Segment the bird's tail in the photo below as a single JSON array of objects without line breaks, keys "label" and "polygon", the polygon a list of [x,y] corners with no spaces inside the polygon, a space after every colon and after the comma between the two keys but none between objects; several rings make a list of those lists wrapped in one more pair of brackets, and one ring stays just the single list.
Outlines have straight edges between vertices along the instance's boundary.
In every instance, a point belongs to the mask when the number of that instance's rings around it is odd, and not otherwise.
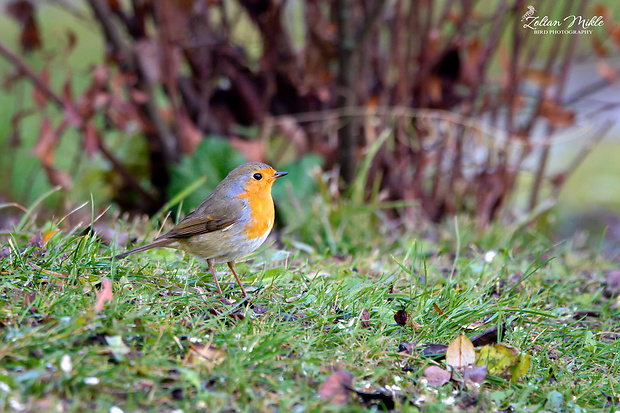
[{"label": "bird's tail", "polygon": [[113,258],[116,260],[119,260],[131,255],[138,253],[155,248],[164,247],[170,244],[173,241],[165,237],[154,241],[150,243],[131,250],[125,252],[117,255]]}]

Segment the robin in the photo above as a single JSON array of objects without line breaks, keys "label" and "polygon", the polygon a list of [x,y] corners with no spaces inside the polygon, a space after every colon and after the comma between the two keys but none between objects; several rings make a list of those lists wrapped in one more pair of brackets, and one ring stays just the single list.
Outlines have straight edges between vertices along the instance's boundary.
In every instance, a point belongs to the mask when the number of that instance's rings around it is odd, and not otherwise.
[{"label": "robin", "polygon": [[121,259],[133,254],[159,247],[166,247],[182,250],[207,261],[218,291],[222,293],[213,265],[223,263],[227,263],[241,289],[244,297],[247,295],[234,268],[235,261],[253,252],[265,241],[274,224],[274,205],[271,193],[272,186],[276,179],[288,174],[288,172],[277,172],[265,163],[251,162],[240,166],[233,170],[195,210],[188,215],[169,232],[160,236],[151,243],[117,255],[114,259]]}]

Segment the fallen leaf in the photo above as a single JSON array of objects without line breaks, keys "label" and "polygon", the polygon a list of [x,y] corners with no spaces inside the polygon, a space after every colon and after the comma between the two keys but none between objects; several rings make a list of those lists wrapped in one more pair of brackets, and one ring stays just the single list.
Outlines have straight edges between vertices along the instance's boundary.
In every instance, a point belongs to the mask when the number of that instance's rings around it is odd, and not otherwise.
[{"label": "fallen leaf", "polygon": [[349,372],[345,370],[341,370],[332,374],[326,378],[319,388],[318,394],[320,398],[325,400],[334,405],[346,405],[349,400],[349,391],[352,387],[353,375]]},{"label": "fallen leaf", "polygon": [[43,243],[46,245],[53,235],[61,231],[58,229],[53,229],[55,230],[51,230],[45,233],[42,238],[43,239]]},{"label": "fallen leaf", "polygon": [[426,367],[423,374],[424,378],[427,380],[428,384],[434,387],[440,387],[449,382],[451,377],[451,373],[437,366],[431,365],[433,366]]},{"label": "fallen leaf", "polygon": [[117,335],[118,336],[105,336],[105,339],[108,346],[108,350],[112,353],[113,357],[118,361],[124,360],[126,355],[130,353],[131,350],[127,347],[123,341],[121,336]]},{"label": "fallen leaf", "polygon": [[45,244],[42,236],[41,233],[37,233],[37,234],[31,237],[28,242],[27,246],[29,247],[33,247],[32,250],[32,255],[34,256],[38,256],[42,254],[45,255],[46,251]]},{"label": "fallen leaf", "polygon": [[36,313],[37,309],[32,305],[36,299],[37,293],[37,291],[33,291],[23,296],[23,307],[29,309],[27,310],[31,313]]},{"label": "fallen leaf", "polygon": [[394,319],[396,323],[402,326],[406,325],[408,317],[407,312],[403,309],[401,309],[396,312],[394,316]]},{"label": "fallen leaf", "polygon": [[436,359],[441,359],[445,357],[448,346],[440,344],[426,344],[421,352],[422,356],[431,358]]},{"label": "fallen leaf", "polygon": [[412,319],[409,322],[409,326],[415,331],[419,330],[425,327],[423,325]]},{"label": "fallen leaf", "polygon": [[8,247],[2,247],[4,248],[0,249],[0,259],[2,259],[9,256],[11,253],[11,249]]},{"label": "fallen leaf", "polygon": [[451,367],[459,369],[474,363],[476,360],[476,353],[473,344],[464,334],[460,334],[448,347],[446,354],[446,363]]},{"label": "fallen leaf", "polygon": [[564,403],[564,397],[559,391],[554,390],[548,393],[547,399],[544,406],[552,411],[557,412],[563,411],[562,407]]},{"label": "fallen leaf", "polygon": [[526,374],[530,367],[531,363],[531,358],[528,354],[522,353],[518,357],[517,364],[516,364],[510,368],[511,378],[511,382],[517,382],[522,376]]},{"label": "fallen leaf", "polygon": [[367,328],[367,329],[370,328],[370,322],[369,324],[370,317],[369,313],[367,309],[365,309],[361,312],[360,319],[362,327]]},{"label": "fallen leaf", "polygon": [[104,278],[101,282],[102,286],[101,290],[98,291],[96,300],[95,309],[95,313],[98,313],[103,310],[106,301],[112,301],[113,299],[112,283],[108,278]]},{"label": "fallen leaf", "polygon": [[433,304],[434,309],[439,313],[437,314],[443,315],[444,313],[439,307],[436,303],[433,303]]},{"label": "fallen leaf", "polygon": [[394,409],[395,405],[394,398],[393,394],[381,391],[371,392],[366,392],[354,390],[357,394],[362,400],[366,406],[378,406],[380,410],[385,410],[390,411]]},{"label": "fallen leaf", "polygon": [[[497,326],[494,326],[478,334],[471,337],[470,339],[474,347],[479,347],[491,344],[497,343],[498,339],[498,330]],[[504,327],[502,324],[502,330]]]},{"label": "fallen leaf", "polygon": [[[225,359],[226,352],[213,346],[209,344],[205,345],[199,344],[189,344],[190,353],[190,358],[192,361],[196,361],[200,360],[200,362],[208,364],[210,366],[218,365],[222,363]],[[192,355],[196,357],[191,357]]]},{"label": "fallen leaf", "polygon": [[414,349],[415,349],[415,345],[414,343],[406,342],[400,342],[399,345],[398,352],[402,352],[408,354],[412,354]]},{"label": "fallen leaf", "polygon": [[518,360],[518,356],[520,352],[518,348],[502,343],[500,343],[493,346],[483,346],[478,352],[476,360],[477,365],[488,365],[488,372],[493,375],[499,376],[506,372],[508,368],[516,364]]},{"label": "fallen leaf", "polygon": [[463,379],[466,381],[470,381],[481,384],[485,379],[488,373],[488,366],[485,365],[483,366],[474,365],[466,366],[463,371]]}]

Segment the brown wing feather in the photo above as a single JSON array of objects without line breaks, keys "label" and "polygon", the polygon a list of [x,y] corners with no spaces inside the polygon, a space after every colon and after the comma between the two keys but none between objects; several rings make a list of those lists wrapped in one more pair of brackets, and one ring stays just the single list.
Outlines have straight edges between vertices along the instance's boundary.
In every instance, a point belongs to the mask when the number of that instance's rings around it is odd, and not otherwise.
[{"label": "brown wing feather", "polygon": [[227,200],[223,206],[221,202],[215,202],[212,196],[208,196],[196,210],[189,214],[169,232],[158,238],[184,238],[224,229],[233,224],[239,220],[240,212],[244,205],[243,201],[239,199]]}]

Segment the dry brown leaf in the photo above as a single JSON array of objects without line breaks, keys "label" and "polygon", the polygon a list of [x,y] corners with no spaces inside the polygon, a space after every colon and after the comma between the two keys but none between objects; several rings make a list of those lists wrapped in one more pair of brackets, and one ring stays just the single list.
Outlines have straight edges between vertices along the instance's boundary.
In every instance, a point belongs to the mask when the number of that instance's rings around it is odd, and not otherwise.
[{"label": "dry brown leaf", "polygon": [[345,370],[341,370],[332,374],[326,378],[319,388],[318,394],[320,398],[326,400],[329,404],[338,405],[346,405],[349,400],[349,391],[352,387],[353,375],[349,372]]},{"label": "dry brown leaf", "polygon": [[37,291],[33,291],[29,293],[24,295],[23,300],[23,306],[24,308],[28,308],[28,311],[32,313],[36,313],[38,311],[37,310],[32,304],[36,301]]},{"label": "dry brown leaf", "polygon": [[[209,366],[217,365],[221,364],[225,359],[226,353],[224,350],[216,348],[215,346],[209,344],[205,345],[199,344],[190,344],[189,348],[191,352],[190,357],[191,360],[199,360],[203,363],[206,362]],[[191,356],[197,356],[192,358]]]},{"label": "dry brown leaf", "polygon": [[54,152],[57,140],[57,136],[51,125],[51,120],[47,116],[42,119],[39,134],[39,138],[32,151],[36,155],[38,156],[42,164],[50,166],[54,163]]},{"label": "dry brown leaf", "polygon": [[113,299],[112,283],[109,278],[104,278],[101,282],[102,286],[101,290],[98,291],[96,300],[95,309],[95,313],[98,313],[103,310],[105,302],[114,300]]},{"label": "dry brown leaf", "polygon": [[27,246],[33,246],[37,249],[42,251],[45,252],[45,243],[43,238],[40,232],[30,238],[28,242]]},{"label": "dry brown leaf", "polygon": [[436,303],[433,303],[433,308],[440,314],[438,315],[443,315],[444,313],[439,307]]},{"label": "dry brown leaf", "polygon": [[423,374],[425,379],[427,380],[428,384],[434,387],[439,387],[449,382],[451,377],[451,373],[437,366],[433,365],[432,366],[426,367]]},{"label": "dry brown leaf", "polygon": [[7,13],[21,24],[20,40],[20,44],[23,50],[27,52],[40,48],[42,44],[37,22],[35,18],[35,9],[31,2],[27,0],[17,0],[7,4],[6,9]]},{"label": "dry brown leaf", "polygon": [[370,322],[369,324],[370,316],[370,315],[367,309],[363,309],[362,313],[361,311],[360,319],[362,327],[367,328],[367,329],[370,328]]},{"label": "dry brown leaf", "polygon": [[413,352],[415,349],[415,344],[410,342],[400,342],[399,345],[398,351],[401,352],[408,354],[413,354]]},{"label": "dry brown leaf", "polygon": [[540,115],[545,118],[553,126],[561,128],[569,126],[573,124],[575,120],[575,113],[565,108],[559,104],[551,100],[546,99],[541,102]]},{"label": "dry brown leaf", "polygon": [[459,369],[474,363],[476,359],[476,354],[472,343],[466,335],[460,334],[448,347],[446,354],[446,363],[451,367]]},{"label": "dry brown leaf", "polygon": [[394,318],[395,322],[400,325],[403,326],[407,324],[408,317],[407,313],[404,309],[400,309],[402,310],[399,310],[395,313]]},{"label": "dry brown leaf", "polygon": [[487,375],[488,371],[488,367],[486,365],[482,366],[478,366],[474,364],[466,367],[463,371],[463,379],[466,381],[470,381],[481,384],[485,379]]},{"label": "dry brown leaf", "polygon": [[424,328],[425,326],[412,319],[409,322],[409,326],[415,331],[419,330]]}]

